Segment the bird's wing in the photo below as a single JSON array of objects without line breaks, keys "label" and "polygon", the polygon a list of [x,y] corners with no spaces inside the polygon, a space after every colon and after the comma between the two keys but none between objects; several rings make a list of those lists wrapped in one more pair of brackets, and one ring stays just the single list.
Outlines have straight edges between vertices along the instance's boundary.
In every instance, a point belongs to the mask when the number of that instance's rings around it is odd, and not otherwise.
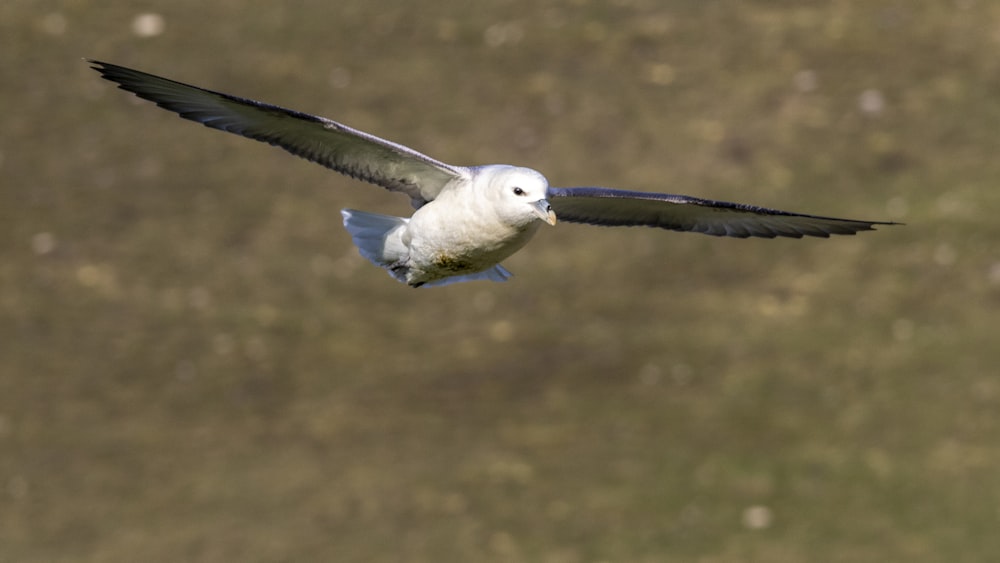
[{"label": "bird's wing", "polygon": [[411,149],[324,118],[185,84],[121,66],[97,61],[87,61],[106,79],[118,84],[120,88],[133,93],[181,116],[209,127],[237,134],[283,148],[291,153],[357,179],[373,183],[409,195],[416,207],[434,199],[443,187],[456,178],[469,177],[465,169],[445,164]]},{"label": "bird's wing", "polygon": [[851,220],[793,213],[744,204],[715,201],[679,195],[637,192],[594,187],[575,187],[571,188],[548,188],[548,199],[559,220],[607,226],[646,226],[678,231],[692,231],[716,236],[773,238],[778,236],[800,238],[804,236],[828,237],[832,234],[850,235],[859,231],[873,230],[874,226],[896,224],[889,222]]}]

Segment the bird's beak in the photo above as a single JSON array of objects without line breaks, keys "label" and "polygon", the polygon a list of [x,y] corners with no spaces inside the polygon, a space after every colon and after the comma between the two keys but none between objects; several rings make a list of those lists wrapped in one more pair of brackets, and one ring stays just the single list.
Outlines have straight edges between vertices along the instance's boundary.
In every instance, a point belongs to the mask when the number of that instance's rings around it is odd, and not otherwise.
[{"label": "bird's beak", "polygon": [[533,204],[536,212],[540,219],[551,225],[555,225],[557,222],[557,218],[549,203],[545,198],[537,201]]}]

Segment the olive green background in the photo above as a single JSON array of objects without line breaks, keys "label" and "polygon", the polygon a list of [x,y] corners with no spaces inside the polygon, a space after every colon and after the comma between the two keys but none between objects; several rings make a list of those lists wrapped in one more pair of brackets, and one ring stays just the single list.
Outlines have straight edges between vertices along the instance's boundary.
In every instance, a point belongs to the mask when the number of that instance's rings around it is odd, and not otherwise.
[{"label": "olive green background", "polygon": [[[1000,3],[982,0],[670,1],[325,2],[3,1],[0,10],[0,562],[347,561],[703,561],[988,561],[1000,554],[1000,223]],[[84,64],[88,56],[339,120],[456,164],[513,163],[537,168],[555,185],[594,185],[695,195],[819,214],[908,223],[849,238],[741,241],[644,229],[615,229],[559,224],[506,262],[512,281],[412,290],[360,259],[339,222],[343,206],[406,216],[407,198],[350,180],[265,145],[204,129],[115,89]]]}]

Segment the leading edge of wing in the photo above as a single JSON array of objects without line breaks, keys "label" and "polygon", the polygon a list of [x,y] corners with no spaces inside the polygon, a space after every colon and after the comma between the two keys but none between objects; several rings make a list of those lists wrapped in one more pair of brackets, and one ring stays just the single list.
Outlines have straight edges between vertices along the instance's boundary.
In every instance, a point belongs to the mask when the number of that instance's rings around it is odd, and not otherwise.
[{"label": "leading edge of wing", "polygon": [[86,59],[104,78],[117,84],[121,88],[185,118],[212,128],[240,135],[279,147],[293,154],[343,174],[409,195],[416,202],[431,201],[450,180],[468,175],[464,169],[443,163],[410,148],[349,127],[325,118],[273,105],[202,88],[110,63]]},{"label": "leading edge of wing", "polygon": [[892,222],[855,220],[796,213],[745,204],[711,200],[688,196],[590,187],[552,188],[548,192],[549,201],[559,220],[605,226],[646,226],[678,231],[697,232],[715,236],[772,238],[813,236],[826,238],[833,234],[852,235],[860,231],[874,230],[874,226],[899,224]]}]

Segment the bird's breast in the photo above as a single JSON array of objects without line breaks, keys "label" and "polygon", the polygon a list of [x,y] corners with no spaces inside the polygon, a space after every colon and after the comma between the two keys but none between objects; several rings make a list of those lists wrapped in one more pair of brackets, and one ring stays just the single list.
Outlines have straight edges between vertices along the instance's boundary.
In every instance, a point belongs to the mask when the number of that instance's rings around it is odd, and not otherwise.
[{"label": "bird's breast", "polygon": [[495,215],[475,212],[456,213],[447,206],[436,207],[436,201],[426,205],[415,212],[408,225],[408,233],[411,238],[410,246],[411,260],[435,269],[457,273],[477,271],[494,265],[508,257],[526,244],[538,227],[538,223],[519,228],[504,224]]}]

